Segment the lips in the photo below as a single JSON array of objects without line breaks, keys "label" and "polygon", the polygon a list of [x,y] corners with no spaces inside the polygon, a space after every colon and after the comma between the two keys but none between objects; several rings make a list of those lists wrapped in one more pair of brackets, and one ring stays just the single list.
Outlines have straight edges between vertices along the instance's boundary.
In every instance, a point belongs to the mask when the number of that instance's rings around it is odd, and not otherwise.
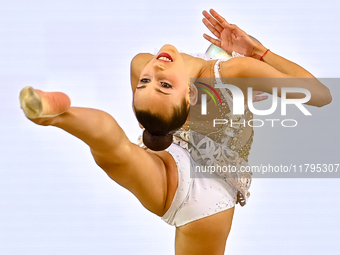
[{"label": "lips", "polygon": [[157,58],[157,60],[159,60],[165,62],[173,62],[173,60],[171,56],[167,53],[160,53]]}]

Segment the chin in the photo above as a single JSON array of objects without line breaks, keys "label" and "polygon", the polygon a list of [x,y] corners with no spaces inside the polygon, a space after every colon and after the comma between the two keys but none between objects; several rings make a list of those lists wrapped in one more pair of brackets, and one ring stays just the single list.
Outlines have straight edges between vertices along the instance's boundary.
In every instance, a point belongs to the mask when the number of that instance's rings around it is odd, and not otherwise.
[{"label": "chin", "polygon": [[170,44],[165,44],[165,46],[164,44],[159,52],[161,52],[161,50],[168,50],[173,51],[179,53],[176,47]]}]

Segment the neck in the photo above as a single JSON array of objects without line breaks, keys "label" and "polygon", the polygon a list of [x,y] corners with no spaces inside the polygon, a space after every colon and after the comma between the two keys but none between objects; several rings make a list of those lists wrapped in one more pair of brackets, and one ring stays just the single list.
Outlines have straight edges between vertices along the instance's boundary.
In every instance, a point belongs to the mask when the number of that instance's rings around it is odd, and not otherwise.
[{"label": "neck", "polygon": [[[185,65],[187,68],[188,77],[191,79],[194,79],[198,78],[201,71],[204,66],[207,62],[206,60],[194,57],[190,55],[183,53],[181,53],[182,56],[185,63]],[[186,127],[190,127],[190,110],[186,121],[184,125]],[[190,80],[190,82],[194,82],[191,80]]]},{"label": "neck", "polygon": [[183,53],[181,53],[183,59],[185,63],[187,70],[188,77],[192,79],[193,78],[198,78],[200,72],[203,66],[205,65],[206,61],[202,59],[193,57],[193,56]]}]

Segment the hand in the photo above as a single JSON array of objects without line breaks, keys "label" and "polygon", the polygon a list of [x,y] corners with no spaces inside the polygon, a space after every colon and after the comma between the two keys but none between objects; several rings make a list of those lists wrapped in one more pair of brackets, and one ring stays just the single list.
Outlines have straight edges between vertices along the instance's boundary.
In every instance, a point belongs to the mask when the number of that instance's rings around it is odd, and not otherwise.
[{"label": "hand", "polygon": [[254,55],[253,52],[258,42],[256,42],[249,37],[246,33],[235,25],[230,24],[221,16],[215,11],[211,8],[210,15],[207,11],[203,11],[204,19],[203,17],[203,22],[206,26],[219,40],[213,38],[206,34],[204,34],[204,38],[227,52],[231,54],[233,51],[250,57]]},{"label": "hand", "polygon": [[257,102],[262,101],[267,99],[268,97],[267,95],[261,96],[257,96],[262,94],[265,92],[259,91],[254,91],[253,94],[253,98],[252,96],[253,102]]}]

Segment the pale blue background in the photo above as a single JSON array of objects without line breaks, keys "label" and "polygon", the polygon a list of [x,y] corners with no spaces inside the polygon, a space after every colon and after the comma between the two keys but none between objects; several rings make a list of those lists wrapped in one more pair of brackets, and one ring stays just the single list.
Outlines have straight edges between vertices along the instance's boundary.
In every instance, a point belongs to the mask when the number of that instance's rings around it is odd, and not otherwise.
[{"label": "pale blue background", "polygon": [[[0,81],[1,85],[0,130],[0,254],[6,255],[29,254],[71,254],[173,254],[174,229],[144,209],[135,197],[113,182],[94,164],[87,146],[72,136],[53,127],[39,127],[28,121],[20,110],[18,96],[21,88],[28,85],[45,90],[57,90],[66,92],[72,100],[73,105],[97,108],[107,111],[115,117],[132,141],[136,141],[140,132],[131,109],[131,95],[129,81],[129,67],[132,57],[139,52],[154,52],[165,43],[175,44],[180,50],[188,53],[203,52],[210,44],[201,37],[207,30],[201,21],[201,11],[213,7],[226,18],[257,38],[272,51],[300,64],[320,78],[338,78],[340,74],[339,2],[333,0],[301,1],[291,0],[283,1],[255,0],[203,1],[100,1],[86,0],[32,1],[0,0]],[[227,254],[336,254],[340,248],[339,239],[339,185],[340,179],[254,179],[251,191],[251,199],[245,208],[237,206],[232,230],[227,245]],[[288,163],[299,158],[304,162],[339,163],[339,87],[335,81],[331,87],[333,98],[332,104],[321,109],[309,107],[314,117],[302,122],[300,130],[279,130],[257,129],[250,159],[251,164],[270,162],[277,164]]]}]

